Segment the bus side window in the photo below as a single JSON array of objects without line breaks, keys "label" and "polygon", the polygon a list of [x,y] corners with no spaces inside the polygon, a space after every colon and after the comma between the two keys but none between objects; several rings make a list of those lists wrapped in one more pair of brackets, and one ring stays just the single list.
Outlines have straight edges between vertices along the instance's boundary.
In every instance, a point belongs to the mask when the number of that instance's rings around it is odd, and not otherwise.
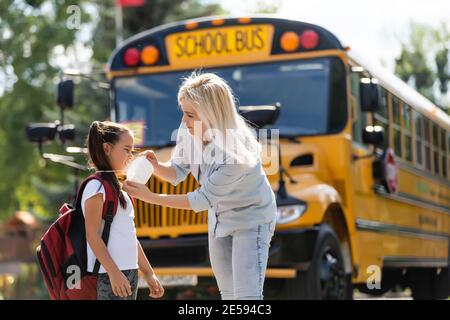
[{"label": "bus side window", "polygon": [[393,141],[395,154],[399,157],[403,157],[402,149],[401,128],[401,118],[400,101],[396,96],[392,96],[392,104],[393,126],[393,136],[394,140]]},{"label": "bus side window", "polygon": [[411,112],[411,108],[405,103],[403,103],[403,126],[405,149],[405,156],[406,160],[411,161],[412,161],[412,144],[411,125],[411,119],[412,121]]},{"label": "bus side window", "polygon": [[433,160],[434,174],[440,175],[439,174],[439,150],[438,129],[439,129],[437,125],[434,122],[432,125],[432,129],[433,137],[432,135],[433,141]]},{"label": "bus side window", "polygon": [[353,141],[358,143],[362,145],[362,131],[367,125],[367,113],[362,113],[360,107],[359,87],[360,85],[361,73],[357,72],[351,72],[350,76],[351,88],[351,93],[354,99],[355,104],[354,112],[352,120],[352,137]]},{"label": "bus side window", "polygon": [[430,123],[429,119],[425,118],[423,119],[424,139],[425,161],[425,168],[430,171],[431,171],[431,152],[430,133]]},{"label": "bus side window", "polygon": [[389,144],[389,120],[387,106],[387,92],[384,88],[380,86],[380,109],[375,113],[374,118],[374,125],[376,125],[380,126],[384,128],[384,140],[382,145],[381,146],[384,150]]},{"label": "bus side window", "polygon": [[421,114],[416,111],[413,111],[414,123],[415,138],[416,146],[416,164],[421,167],[423,166],[423,121]]},{"label": "bus side window", "polygon": [[446,133],[445,129],[441,128],[441,161],[442,171],[442,175],[445,179],[447,176],[447,151],[448,153],[446,146]]},{"label": "bus side window", "polygon": [[[450,152],[450,132],[447,132],[447,150],[446,154],[448,155]],[[448,162],[447,171],[450,178],[450,156],[449,155],[447,160]]]}]

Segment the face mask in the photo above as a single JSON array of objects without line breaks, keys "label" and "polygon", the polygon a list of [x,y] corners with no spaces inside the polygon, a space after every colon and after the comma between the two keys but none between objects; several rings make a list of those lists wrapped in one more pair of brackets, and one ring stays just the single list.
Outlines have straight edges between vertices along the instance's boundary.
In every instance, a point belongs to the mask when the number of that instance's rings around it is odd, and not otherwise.
[{"label": "face mask", "polygon": [[141,156],[133,160],[126,170],[126,176],[128,181],[130,181],[142,184],[146,184],[150,178],[153,172],[153,166],[145,157]]}]

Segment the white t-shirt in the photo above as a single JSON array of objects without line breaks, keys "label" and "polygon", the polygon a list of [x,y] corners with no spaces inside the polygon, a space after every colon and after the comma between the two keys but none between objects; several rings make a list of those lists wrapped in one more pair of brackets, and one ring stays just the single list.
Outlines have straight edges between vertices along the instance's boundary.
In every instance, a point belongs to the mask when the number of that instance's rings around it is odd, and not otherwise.
[{"label": "white t-shirt", "polygon": [[[134,221],[134,210],[132,202],[130,198],[126,193],[122,191],[125,197],[127,205],[125,210],[119,203],[116,215],[115,215],[111,226],[109,239],[107,247],[110,255],[120,270],[138,269],[138,261],[137,242],[136,231]],[[100,192],[103,196],[103,201],[105,201],[105,190],[100,181],[96,180],[89,181],[84,190],[82,196],[81,205],[84,216],[85,214],[85,201]],[[95,264],[96,258],[88,243],[87,245],[87,271],[92,272]],[[99,273],[106,273],[106,270],[101,265]],[[104,224],[104,220],[102,220],[101,229],[99,233],[101,237]]]}]

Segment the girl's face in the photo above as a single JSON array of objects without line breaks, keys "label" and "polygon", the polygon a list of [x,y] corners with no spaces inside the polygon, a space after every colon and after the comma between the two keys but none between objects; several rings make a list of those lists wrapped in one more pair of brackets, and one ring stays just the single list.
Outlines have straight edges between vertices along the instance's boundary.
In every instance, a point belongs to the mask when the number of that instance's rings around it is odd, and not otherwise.
[{"label": "girl's face", "polygon": [[105,143],[103,145],[105,153],[108,158],[113,170],[123,171],[127,168],[129,164],[133,157],[132,153],[134,149],[134,136],[129,132],[127,131],[122,133],[119,137],[119,140],[115,144]]},{"label": "girl's face", "polygon": [[200,119],[197,112],[194,108],[190,102],[185,99],[180,99],[180,105],[183,112],[182,122],[186,125],[190,134],[197,137],[201,139],[203,138],[203,133],[207,130],[206,126]]}]

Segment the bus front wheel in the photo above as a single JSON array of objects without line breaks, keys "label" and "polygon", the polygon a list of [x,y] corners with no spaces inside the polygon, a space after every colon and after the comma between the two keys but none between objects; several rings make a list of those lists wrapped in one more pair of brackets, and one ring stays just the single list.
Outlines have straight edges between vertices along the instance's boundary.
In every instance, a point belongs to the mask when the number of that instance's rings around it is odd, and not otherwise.
[{"label": "bus front wheel", "polygon": [[332,228],[329,225],[325,224],[321,226],[315,248],[314,254],[307,271],[297,271],[296,278],[287,280],[286,285],[286,292],[289,299],[313,300],[332,299],[352,299],[351,288],[351,276],[345,275],[344,262],[338,239]]}]

